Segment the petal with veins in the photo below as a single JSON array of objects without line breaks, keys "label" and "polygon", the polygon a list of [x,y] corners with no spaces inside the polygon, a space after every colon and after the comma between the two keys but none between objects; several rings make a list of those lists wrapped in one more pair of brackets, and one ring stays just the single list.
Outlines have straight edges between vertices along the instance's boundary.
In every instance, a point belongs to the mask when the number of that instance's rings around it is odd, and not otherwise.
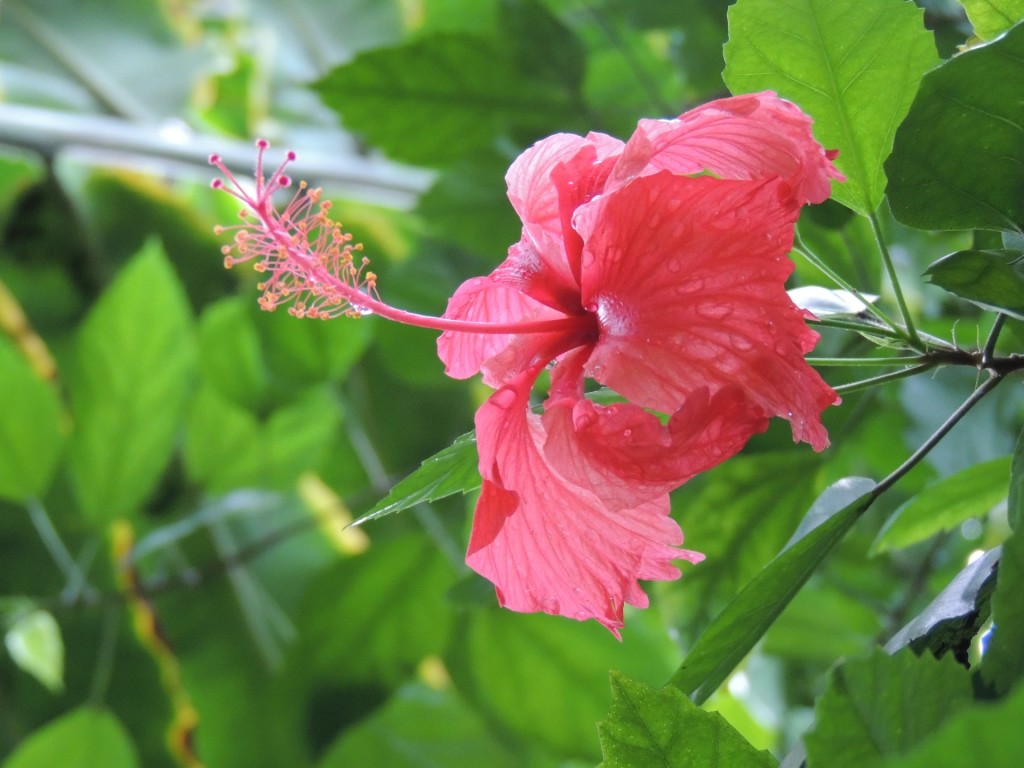
[{"label": "petal with veins", "polygon": [[713,393],[730,384],[739,385],[750,400],[770,414],[790,419],[795,439],[807,441],[820,451],[829,443],[819,412],[840,399],[803,358],[819,338],[785,292],[784,283],[793,268],[786,256],[792,244],[793,221],[785,200],[785,183],[682,177],[663,172],[642,178],[579,209],[574,222],[584,239],[583,304],[598,314],[602,334],[587,364],[587,373],[636,404],[671,413],[696,389],[707,385]]}]

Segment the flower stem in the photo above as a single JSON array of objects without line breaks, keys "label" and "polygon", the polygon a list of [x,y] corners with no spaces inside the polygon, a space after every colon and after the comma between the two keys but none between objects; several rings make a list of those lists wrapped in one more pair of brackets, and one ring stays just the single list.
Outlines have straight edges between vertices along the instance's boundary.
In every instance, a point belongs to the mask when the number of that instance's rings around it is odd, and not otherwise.
[{"label": "flower stem", "polygon": [[881,375],[860,381],[834,387],[835,392],[842,394],[858,391],[912,376],[930,369],[937,365],[932,360],[918,365],[908,367],[901,370]]},{"label": "flower stem", "polygon": [[880,358],[867,357],[861,358],[817,358],[811,357],[805,358],[807,363],[821,367],[879,367],[918,364],[925,362],[926,358],[922,356],[901,356],[903,357]]},{"label": "flower stem", "polygon": [[885,243],[877,217],[872,211],[868,217],[877,246],[888,275],[902,318],[905,328],[906,340],[916,349],[923,351],[927,346],[919,336],[913,322],[911,314],[902,291],[892,258]]},{"label": "flower stem", "polygon": [[883,323],[893,330],[898,331],[899,327],[886,313],[876,306],[851,284],[830,267],[807,246],[797,230],[795,234],[796,251],[800,253],[805,259],[822,272],[842,289],[848,291],[862,303],[867,311],[874,315]]}]

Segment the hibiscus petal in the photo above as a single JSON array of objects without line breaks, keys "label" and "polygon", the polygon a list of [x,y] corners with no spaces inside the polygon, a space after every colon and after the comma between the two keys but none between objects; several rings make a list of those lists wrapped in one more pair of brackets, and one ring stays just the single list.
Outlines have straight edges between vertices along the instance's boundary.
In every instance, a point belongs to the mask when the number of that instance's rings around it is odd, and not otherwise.
[{"label": "hibiscus petal", "polygon": [[[579,196],[566,194],[572,187],[591,195],[597,192],[610,171],[611,163],[608,159],[618,155],[624,145],[619,140],[603,134],[592,133],[585,137],[569,134],[556,134],[538,142],[519,156],[506,174],[509,199],[524,224],[522,241],[510,249],[509,258],[494,274],[495,278],[515,286],[553,307],[572,311],[578,303],[578,269],[574,267],[565,251],[566,227],[574,205],[570,201]],[[561,166],[569,166],[559,173],[557,181],[551,175]]]},{"label": "hibiscus petal", "polygon": [[566,478],[580,485],[604,485],[633,499],[655,497],[678,487],[697,474],[718,465],[741,450],[751,436],[766,430],[768,421],[764,412],[750,401],[739,387],[727,386],[712,395],[707,387],[694,390],[664,426],[653,414],[628,403],[600,406],[584,399],[547,404],[542,421],[548,436],[544,453]]},{"label": "hibiscus petal", "polygon": [[682,543],[682,531],[670,517],[667,494],[648,499],[631,499],[621,488],[608,490],[600,480],[574,484],[559,472],[558,456],[546,456],[545,449],[549,436],[540,417],[528,411],[528,396],[536,371],[527,373],[494,394],[478,411],[476,422],[484,486],[477,507],[466,563],[495,584],[499,602],[509,609],[526,612],[541,611],[580,620],[594,618],[618,636],[625,602],[643,608],[649,603],[637,579],[674,579],[680,574],[671,561],[682,558],[697,563],[703,556],[677,547]]},{"label": "hibiscus petal", "polygon": [[781,181],[759,182],[683,177],[663,172],[637,180],[580,208],[573,222],[584,240],[582,303],[598,315],[602,334],[587,364],[587,374],[639,405],[671,413],[696,389],[707,385],[713,393],[732,383],[741,387],[749,399],[770,414],[790,419],[795,439],[806,441],[819,451],[829,443],[819,412],[840,399],[803,358],[819,338],[785,292],[784,283],[794,265],[785,257],[792,244],[793,222],[783,198],[788,185]]},{"label": "hibiscus petal", "polygon": [[[446,366],[446,373],[453,378],[468,378],[483,370],[485,383],[496,388],[529,366],[535,356],[551,343],[550,334],[521,335],[482,333],[458,333],[446,331],[437,339],[438,355]],[[487,277],[475,277],[464,282],[450,299],[444,317],[451,319],[484,322],[513,322],[556,319],[566,317],[513,288]]]},{"label": "hibiscus petal", "polygon": [[830,195],[830,179],[843,180],[843,176],[832,164],[835,153],[828,153],[815,141],[811,130],[812,120],[796,106],[769,91],[721,99],[702,105],[673,120],[641,120],[626,147],[609,183],[609,191],[638,176],[669,170],[677,174],[694,174],[707,171],[722,179],[765,179],[777,176],[786,179],[793,191],[793,202],[797,208],[808,202],[820,203]]}]

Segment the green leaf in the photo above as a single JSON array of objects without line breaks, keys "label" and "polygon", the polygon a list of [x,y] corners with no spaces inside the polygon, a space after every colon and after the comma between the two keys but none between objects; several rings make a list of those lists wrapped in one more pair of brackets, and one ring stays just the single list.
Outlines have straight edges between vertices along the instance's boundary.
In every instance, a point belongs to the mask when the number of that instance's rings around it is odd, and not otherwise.
[{"label": "green leaf", "polygon": [[994,229],[1024,232],[1024,101],[1020,97],[1020,83],[1024,81],[1024,25],[1019,25],[988,45],[966,51],[926,75],[910,112],[897,133],[893,153],[885,167],[890,177],[889,200],[894,215],[902,223],[922,229]]},{"label": "green leaf", "polygon": [[43,494],[48,487],[63,446],[65,435],[62,426],[64,415],[60,400],[53,386],[39,377],[21,354],[4,336],[0,334],[0,403],[8,404],[0,409],[0,497],[20,501]]},{"label": "green leaf", "polygon": [[1024,266],[1021,252],[1006,250],[970,250],[952,253],[933,263],[925,272],[932,283],[987,310],[1002,312],[1024,321]]},{"label": "green leaf", "polygon": [[613,670],[610,675],[612,690],[612,706],[608,717],[597,724],[605,760],[600,768],[771,768],[779,763],[766,751],[756,751],[719,713],[702,710],[675,688],[657,688],[633,681]]},{"label": "green leaf", "polygon": [[98,768],[134,768],[139,765],[134,746],[124,728],[115,716],[105,710],[81,706],[29,735],[3,763],[1,768]]},{"label": "green leaf", "polygon": [[176,434],[192,378],[195,354],[189,306],[176,275],[159,245],[151,241],[124,269],[87,317],[77,340],[77,367],[70,385],[75,423],[70,464],[82,510],[94,523],[105,523],[137,511],[158,481],[172,453]]},{"label": "green leaf", "polygon": [[[1008,507],[1008,516],[1017,526],[1014,532],[1003,544],[995,591],[992,601],[992,617],[994,625],[991,642],[982,660],[981,677],[997,694],[1004,694],[1018,681],[1024,677],[1024,655],[1020,652],[1024,644],[1024,602],[1020,599],[1024,591],[1024,527],[1020,526],[1022,500],[1016,490]],[[1013,490],[1020,487],[1024,473],[1024,433],[1021,434],[1014,451],[1010,485]]]},{"label": "green leaf", "polygon": [[885,645],[886,652],[893,653],[909,645],[917,654],[928,650],[937,657],[950,652],[961,663],[968,664],[970,647],[980,628],[988,618],[988,604],[993,589],[1001,552],[998,546],[965,566],[926,608],[893,636]]},{"label": "green leaf", "polygon": [[268,399],[269,379],[262,353],[259,335],[254,324],[248,302],[238,297],[220,301],[206,308],[200,318],[198,338],[199,342],[199,361],[203,378],[211,383],[222,396],[247,408],[258,410],[266,405]]},{"label": "green leaf", "polygon": [[54,693],[63,691],[64,649],[59,626],[51,614],[46,611],[35,609],[18,617],[5,634],[5,646],[13,661],[22,669],[32,675]]},{"label": "green leaf", "polygon": [[7,228],[9,219],[16,210],[16,204],[19,197],[44,177],[43,169],[38,157],[5,147],[0,158],[0,229],[6,233],[6,238],[11,238]]},{"label": "green leaf", "polygon": [[1018,768],[1021,760],[1020,724],[1024,719],[1024,687],[1020,687],[1008,698],[996,704],[980,703],[950,717],[943,726],[905,754],[887,761],[884,768],[938,768],[944,766],[983,766],[987,768]]},{"label": "green leaf", "polygon": [[290,488],[302,472],[316,469],[327,456],[342,419],[339,402],[328,388],[309,389],[293,402],[274,410],[264,419],[259,419],[248,411],[225,400],[210,387],[203,387],[197,394],[187,415],[184,454],[185,465],[191,477],[204,484],[207,491],[213,493],[227,492],[237,487]]},{"label": "green leaf", "polygon": [[451,613],[446,610],[445,592],[455,581],[454,569],[439,552],[437,546],[426,537],[409,535],[389,541],[374,542],[366,554],[341,562],[317,580],[303,604],[299,622],[301,638],[289,660],[295,675],[337,682],[398,686],[424,656],[440,653],[451,631]]},{"label": "green leaf", "polygon": [[[821,458],[812,452],[788,449],[781,451],[771,451],[736,457],[689,483],[673,495],[672,502],[688,541],[707,556],[698,566],[687,571],[683,590],[668,590],[662,597],[668,613],[679,602],[670,620],[682,628],[684,645],[689,646],[697,639],[686,630],[690,627],[704,628],[758,572],[780,552],[817,494],[815,479]],[[719,514],[725,508],[729,514]]]},{"label": "green leaf", "polygon": [[923,26],[921,9],[900,0],[797,0],[783,4],[773,0],[741,0],[729,9],[729,40],[725,47],[725,82],[734,94],[770,89],[793,101],[814,118],[814,135],[825,147],[839,149],[838,166],[848,181],[833,184],[833,198],[861,213],[871,213],[880,205],[887,182],[882,163],[891,151],[894,133],[909,109],[922,75],[938,61],[932,36]]},{"label": "green leaf", "polygon": [[340,114],[345,125],[398,160],[430,166],[442,166],[494,145],[496,139],[511,128],[540,132],[553,123],[574,119],[574,111],[568,97],[557,84],[535,81],[519,70],[505,47],[490,38],[461,34],[435,34],[396,47],[380,48],[362,54],[350,63],[335,69],[314,85],[326,104]]},{"label": "green leaf", "polygon": [[519,763],[495,738],[476,714],[451,690],[432,690],[421,684],[410,684],[400,689],[382,710],[350,729],[345,730],[318,764],[318,768],[348,768],[352,766],[386,766],[393,768],[513,768]]},{"label": "green leaf", "polygon": [[621,643],[595,622],[584,623],[541,614],[523,615],[492,607],[471,611],[457,627],[454,639],[443,657],[458,688],[499,730],[515,734],[532,746],[544,747],[556,755],[596,761],[600,755],[593,724],[607,714],[610,703],[607,670],[618,669],[630,677],[653,684],[664,679],[673,666],[678,651],[665,632],[662,620],[651,609],[628,616]]},{"label": "green leaf", "polygon": [[754,646],[826,556],[870,504],[875,483],[869,479],[853,477],[838,481],[823,492],[814,503],[787,547],[755,576],[710,625],[692,648],[670,682],[699,704],[704,702]]},{"label": "green leaf", "polygon": [[457,493],[467,494],[478,489],[482,483],[478,469],[475,433],[469,433],[456,439],[453,444],[422,462],[421,467],[396,484],[387,496],[356,521],[356,525],[401,511],[421,503],[435,501]]},{"label": "green leaf", "polygon": [[501,0],[499,22],[502,33],[510,42],[514,60],[518,68],[537,82],[556,82],[570,93],[578,92],[583,80],[586,63],[586,52],[579,38],[556,17],[539,0]]},{"label": "green leaf", "polygon": [[948,530],[971,518],[983,516],[1007,496],[1007,484],[1010,474],[1010,456],[971,466],[930,486],[898,508],[888,521],[872,545],[870,555],[907,547],[930,538],[939,532]]},{"label": "green leaf", "polygon": [[833,672],[828,688],[817,704],[815,728],[805,736],[809,767],[849,768],[879,765],[882,758],[905,752],[937,728],[944,720],[972,703],[970,673],[949,655],[938,661],[929,654],[919,657],[907,650],[892,656],[877,648],[871,656],[847,662]]},{"label": "green leaf", "polygon": [[975,35],[984,40],[991,40],[1017,23],[1024,19],[1024,0],[961,0],[969,19],[974,27]]}]

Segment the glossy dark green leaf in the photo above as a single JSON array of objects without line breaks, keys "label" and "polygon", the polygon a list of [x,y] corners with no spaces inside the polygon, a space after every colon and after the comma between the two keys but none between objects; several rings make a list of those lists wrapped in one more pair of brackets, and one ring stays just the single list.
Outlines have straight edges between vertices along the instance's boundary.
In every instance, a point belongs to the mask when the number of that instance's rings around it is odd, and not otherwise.
[{"label": "glossy dark green leaf", "polygon": [[960,0],[974,28],[975,34],[983,40],[990,40],[1008,29],[1018,22],[1024,20],[1024,0]]},{"label": "glossy dark green leaf", "polygon": [[988,618],[989,611],[987,605],[990,600],[1002,548],[996,547],[965,566],[929,605],[891,638],[884,647],[891,654],[909,645],[917,654],[928,651],[937,656],[951,652],[961,663],[968,663],[970,647],[979,629]]},{"label": "glossy dark green leaf", "polygon": [[75,375],[70,383],[75,427],[72,443],[72,472],[82,510],[93,522],[102,523],[136,512],[156,484],[171,455],[193,374],[195,353],[190,309],[177,277],[160,246],[152,241],[128,264],[92,310],[77,339]]},{"label": "glossy dark green leaf", "polygon": [[134,768],[139,765],[135,749],[124,728],[115,716],[106,710],[81,706],[29,735],[3,763],[2,768],[96,768]]},{"label": "glossy dark green leaf", "polygon": [[975,465],[931,485],[899,508],[890,518],[872,546],[872,554],[910,546],[925,540],[942,531],[949,530],[969,519],[983,516],[1007,496],[1007,485],[1010,475],[1010,456]]},{"label": "glossy dark green leaf", "polygon": [[870,503],[874,482],[865,478],[845,478],[826,489],[810,509],[794,538],[780,554],[760,571],[709,626],[694,645],[670,682],[700,705],[711,695],[760,639],[825,557],[841,539]]},{"label": "glossy dark green leaf", "polygon": [[951,293],[989,310],[1003,312],[1018,319],[1024,319],[1024,265],[1021,252],[1006,250],[971,250],[952,253],[932,264],[925,273],[931,282]]},{"label": "glossy dark green leaf", "polygon": [[997,703],[982,702],[953,715],[937,730],[904,755],[890,759],[885,764],[885,768],[937,768],[941,766],[983,766],[987,768],[1017,768],[1021,760],[1020,724],[1024,718],[1024,687],[1019,687],[1012,695]]},{"label": "glossy dark green leaf", "polygon": [[445,661],[459,690],[499,729],[566,758],[574,757],[595,762],[600,757],[595,723],[607,714],[610,702],[607,678],[608,669],[617,669],[631,677],[654,685],[665,679],[677,657],[677,650],[665,633],[658,616],[650,610],[628,615],[621,643],[595,622],[584,623],[542,614],[524,615],[492,607],[473,611],[457,626],[454,642],[445,653]]},{"label": "glossy dark green leaf", "polygon": [[922,10],[909,3],[892,0],[802,0],[781,4],[773,0],[741,0],[729,9],[729,40],[725,48],[726,68],[723,77],[733,94],[772,90],[793,101],[814,118],[814,135],[825,147],[840,149],[837,165],[847,178],[845,183],[833,183],[833,198],[861,213],[873,212],[881,202],[887,181],[882,165],[891,150],[895,130],[909,109],[922,74],[938,62],[932,35],[924,28]]},{"label": "glossy dark green leaf", "polygon": [[871,656],[848,661],[832,673],[829,688],[817,703],[815,727],[805,738],[809,768],[851,768],[877,764],[883,758],[905,752],[937,728],[949,717],[970,705],[972,698],[970,673],[950,655],[938,660],[928,654],[918,657],[908,649],[891,656],[878,648]]},{"label": "glossy dark green leaf", "polygon": [[63,407],[53,385],[39,377],[18,349],[5,337],[0,334],[0,402],[7,406],[0,406],[0,497],[18,501],[41,495],[47,489],[61,452],[65,436]]},{"label": "glossy dark green leaf", "polygon": [[671,687],[659,688],[636,682],[613,670],[611,674],[612,702],[610,713],[598,726],[604,758],[601,768],[772,768],[778,764],[774,757],[766,751],[758,751],[737,732],[718,712],[705,711],[693,703],[677,689]]},{"label": "glossy dark green leaf", "polygon": [[1004,542],[998,570],[996,590],[992,600],[992,617],[994,624],[991,641],[983,659],[981,673],[982,679],[999,694],[1004,694],[1024,676],[1024,655],[1020,652],[1024,644],[1024,600],[1020,599],[1024,591],[1024,528],[1019,524],[1024,518],[1021,505],[1024,501],[1016,490],[1021,486],[1024,469],[1024,434],[1018,440],[1014,452],[1010,487],[1015,489],[1008,510],[1009,519],[1017,524],[1014,533]]},{"label": "glossy dark green leaf", "polygon": [[359,524],[395,513],[424,502],[434,501],[458,493],[466,494],[480,488],[481,480],[478,469],[475,433],[470,433],[457,439],[454,443],[423,462],[421,467],[395,485],[387,496],[355,522]]},{"label": "glossy dark green leaf", "polygon": [[349,768],[353,766],[387,766],[393,768],[512,768],[520,764],[513,756],[488,730],[479,717],[451,690],[432,690],[421,684],[411,684],[400,689],[383,709],[342,734],[318,764],[316,768]]},{"label": "glossy dark green leaf", "polygon": [[394,47],[378,49],[362,54],[350,63],[333,70],[314,86],[327,105],[339,112],[345,125],[396,159],[429,166],[442,166],[490,147],[511,128],[545,132],[545,121],[561,114],[564,121],[574,116],[566,94],[556,84],[533,80],[517,66],[507,49],[493,39],[462,34],[436,34]]},{"label": "glossy dark green leaf", "polygon": [[910,112],[897,133],[893,153],[885,167],[890,178],[889,199],[893,214],[904,224],[923,229],[968,229],[973,228],[1024,231],[1024,108],[1019,85],[1024,79],[1024,25],[1019,25],[1000,38],[984,46],[966,51],[926,75]]}]

